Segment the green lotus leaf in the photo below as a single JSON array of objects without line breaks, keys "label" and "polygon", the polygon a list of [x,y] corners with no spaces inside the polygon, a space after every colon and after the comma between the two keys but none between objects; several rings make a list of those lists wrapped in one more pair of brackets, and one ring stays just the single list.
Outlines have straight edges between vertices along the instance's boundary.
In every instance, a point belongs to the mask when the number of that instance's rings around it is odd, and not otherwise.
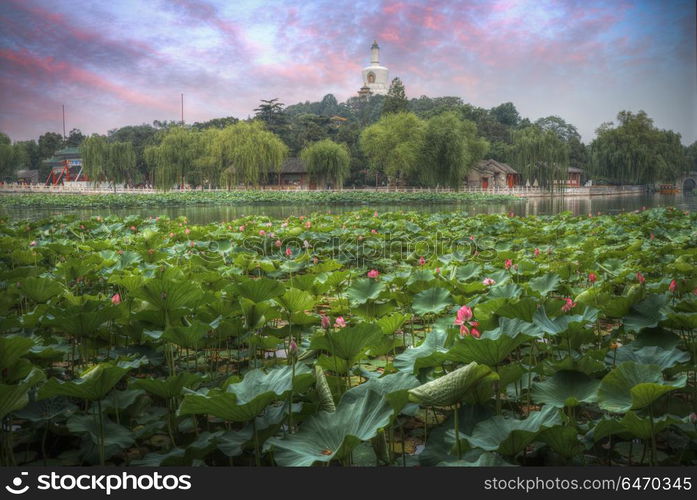
[{"label": "green lotus leaf", "polygon": [[542,382],[534,384],[532,390],[532,397],[535,402],[551,405],[558,408],[578,406],[581,402],[592,402],[601,380],[593,379],[584,373],[576,371],[569,371],[563,370],[557,372],[550,378]]},{"label": "green lotus leaf", "polygon": [[22,280],[20,289],[22,294],[35,302],[42,303],[46,302],[50,299],[63,293],[66,290],[60,282],[49,278],[31,277]]},{"label": "green lotus leaf", "polygon": [[500,416],[495,416],[476,425],[471,435],[464,436],[471,446],[480,448],[486,451],[495,451],[505,456],[514,456],[521,452],[529,444],[536,439],[541,431],[561,424],[559,410],[551,406],[545,406],[541,411],[531,412],[527,418],[522,420]]},{"label": "green lotus leaf", "polygon": [[632,307],[630,314],[624,317],[623,324],[625,331],[632,332],[638,332],[646,328],[654,328],[662,321],[666,319],[665,309],[669,301],[668,296],[664,294],[660,295],[653,294]]},{"label": "green lotus leaf", "polygon": [[332,460],[345,458],[360,442],[367,441],[376,436],[379,430],[390,423],[394,411],[385,398],[372,391],[367,391],[364,397],[342,401],[334,413],[318,412],[302,423],[299,431],[286,439],[274,438],[267,440],[264,449],[273,449],[273,458],[279,466],[310,466],[317,462],[328,462]]},{"label": "green lotus leaf", "polygon": [[332,413],[336,411],[336,407],[334,401],[328,382],[323,370],[319,365],[315,365],[314,371],[315,375],[315,384],[320,402],[320,410],[328,413]]},{"label": "green lotus leaf", "polygon": [[9,336],[4,336],[0,337],[0,371],[3,380],[9,377],[9,372],[18,361],[24,356],[29,353],[35,341],[32,338],[13,335]]},{"label": "green lotus leaf", "polygon": [[420,385],[419,380],[414,376],[407,373],[401,372],[371,378],[366,382],[350,389],[350,390],[343,394],[341,402],[347,402],[365,397],[368,391],[372,391],[380,395],[385,397],[397,414],[406,406],[410,399],[408,391]]},{"label": "green lotus leaf", "polygon": [[583,445],[579,439],[578,432],[574,426],[569,426],[563,425],[553,427],[542,431],[539,435],[539,439],[551,447],[550,448],[560,455],[568,459],[583,453]]},{"label": "green lotus leaf", "polygon": [[39,368],[33,368],[26,377],[16,384],[8,384],[0,383],[0,421],[7,415],[26,406],[29,402],[28,393],[31,388],[46,378],[44,374]]},{"label": "green lotus leaf", "polygon": [[144,285],[139,289],[133,292],[134,296],[143,300],[159,311],[168,316],[171,322],[175,316],[178,310],[184,308],[192,308],[198,305],[202,299],[203,295],[200,289],[193,282],[176,281],[163,277],[146,281]]},{"label": "green lotus leaf", "polygon": [[275,300],[287,311],[292,314],[295,313],[300,313],[313,308],[315,304],[315,299],[310,293],[296,288],[289,288],[281,295],[276,297]]},{"label": "green lotus leaf", "polygon": [[448,306],[453,304],[453,301],[449,291],[444,288],[438,287],[434,287],[416,294],[413,299],[412,307],[415,312],[420,315],[429,314],[436,314],[441,312]]},{"label": "green lotus leaf", "polygon": [[188,326],[171,326],[165,329],[161,337],[161,338],[181,347],[196,349],[202,345],[203,339],[211,328],[209,324],[196,320],[195,320]]},{"label": "green lotus leaf", "polygon": [[672,382],[664,381],[660,366],[652,365],[638,364],[632,361],[628,361],[615,368],[603,378],[597,392],[597,399],[601,408],[614,413],[621,413],[647,406],[664,394],[685,386],[687,377],[685,373]]},{"label": "green lotus leaf", "polygon": [[649,346],[638,348],[632,343],[621,347],[615,351],[607,354],[605,361],[607,365],[618,365],[626,361],[632,361],[638,364],[651,364],[659,366],[661,370],[665,370],[686,362],[690,361],[690,354],[680,350],[678,348],[664,349],[658,346]]},{"label": "green lotus leaf", "polygon": [[[131,446],[135,441],[135,435],[127,428],[112,421],[104,416],[103,424],[105,453],[105,458],[109,458],[122,450]],[[91,452],[95,453],[99,445],[100,437],[100,429],[98,419],[93,415],[87,415],[75,414],[70,417],[67,422],[67,427],[70,432],[78,434],[84,433],[88,436],[92,446]]]},{"label": "green lotus leaf", "polygon": [[427,406],[451,406],[461,401],[465,394],[469,391],[476,385],[492,374],[492,370],[487,366],[479,364],[471,361],[468,365],[461,367],[438,378],[413,389],[409,389],[409,400]]},{"label": "green lotus leaf", "polygon": [[665,415],[654,418],[652,425],[651,417],[641,417],[633,411],[628,411],[620,421],[620,423],[626,431],[630,433],[637,438],[647,440],[651,438],[652,432],[658,434],[666,428],[672,425],[682,424],[682,420],[672,415]]},{"label": "green lotus leaf", "polygon": [[527,283],[530,289],[539,293],[543,297],[547,296],[550,292],[555,291],[559,286],[561,279],[559,275],[552,273],[548,273],[546,274],[532,279]]},{"label": "green lotus leaf", "polygon": [[514,283],[507,283],[492,287],[487,295],[491,298],[499,298],[514,299],[520,296],[523,292],[521,287]]},{"label": "green lotus leaf", "polygon": [[314,378],[309,368],[301,364],[297,364],[295,378],[292,380],[292,366],[287,366],[270,370],[267,374],[261,369],[250,370],[245,376],[242,382],[228,385],[225,390],[217,389],[193,391],[187,390],[178,410],[178,415],[201,414],[209,414],[230,422],[245,422],[254,418],[271,403],[286,396],[293,389],[301,391],[311,384]]},{"label": "green lotus leaf", "polygon": [[321,349],[352,363],[358,358],[374,343],[379,342],[382,336],[382,331],[378,325],[374,323],[361,323],[351,327],[333,329],[329,329],[325,334],[313,336],[310,346],[311,349]]},{"label": "green lotus leaf", "polygon": [[241,296],[256,303],[272,299],[283,294],[285,290],[283,283],[274,279],[262,278],[257,279],[249,279],[239,283],[234,286],[234,290]]},{"label": "green lotus leaf", "polygon": [[389,315],[381,317],[377,322],[380,327],[385,335],[390,335],[394,333],[401,328],[404,323],[410,316],[409,315],[397,312]]},{"label": "green lotus leaf", "polygon": [[203,377],[199,374],[188,372],[180,372],[179,374],[162,379],[150,378],[143,378],[135,379],[130,382],[131,387],[143,389],[149,393],[164,399],[174,398],[180,396],[184,388],[195,390],[201,382]]},{"label": "green lotus leaf", "polygon": [[458,340],[448,352],[448,359],[461,362],[468,363],[473,361],[482,364],[492,366],[498,365],[502,361],[515,349],[524,342],[530,338],[525,335],[519,333],[514,330],[510,333],[506,332],[504,328],[499,327],[495,330],[485,332],[479,339],[468,335]]},{"label": "green lotus leaf", "polygon": [[378,280],[367,278],[360,278],[353,281],[351,285],[346,292],[347,297],[350,299],[352,303],[358,304],[362,304],[368,301],[377,299],[378,297],[385,288],[384,282]]},{"label": "green lotus leaf", "polygon": [[79,398],[94,401],[103,399],[106,395],[131,368],[115,365],[112,363],[108,362],[96,365],[81,374],[80,378],[76,380],[64,382],[53,378],[49,379],[39,390],[39,399],[49,398],[55,396],[66,396]]},{"label": "green lotus leaf", "polygon": [[445,343],[447,339],[447,332],[441,329],[435,329],[428,333],[422,343],[416,347],[411,346],[398,355],[394,359],[394,366],[400,371],[411,373],[418,372],[421,368],[438,366],[447,359],[448,351],[445,347]]}]

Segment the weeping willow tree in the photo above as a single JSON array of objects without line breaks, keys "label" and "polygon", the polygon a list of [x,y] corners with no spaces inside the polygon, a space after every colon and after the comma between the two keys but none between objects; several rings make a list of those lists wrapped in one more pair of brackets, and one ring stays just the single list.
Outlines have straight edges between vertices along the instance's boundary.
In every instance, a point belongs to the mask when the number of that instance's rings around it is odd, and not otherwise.
[{"label": "weeping willow tree", "polygon": [[623,184],[650,184],[662,181],[672,182],[684,172],[687,164],[680,134],[670,131],[660,130],[653,126],[653,122],[643,110],[635,114],[623,110],[617,117],[619,124],[616,128],[613,123],[605,123],[596,130],[597,137],[591,144],[591,171],[595,177]]},{"label": "weeping willow tree", "polygon": [[191,130],[180,126],[167,128],[159,145],[147,147],[144,152],[144,156],[149,168],[153,171],[154,183],[157,188],[163,190],[168,190],[178,184],[182,185],[192,178],[192,168],[198,153],[196,133]]},{"label": "weeping willow tree", "polygon": [[349,172],[350,158],[350,154],[348,148],[343,144],[339,144],[329,139],[325,139],[307,146],[301,153],[301,159],[305,162],[310,178],[321,186],[331,184],[339,189],[343,187],[343,182]]},{"label": "weeping willow tree", "polygon": [[417,170],[421,157],[424,140],[424,122],[412,113],[403,112],[387,114],[376,123],[363,130],[359,141],[361,149],[368,159],[371,172],[376,174],[380,172],[388,177],[390,184],[399,184],[407,182],[416,176]]},{"label": "weeping willow tree", "polygon": [[101,182],[108,179],[107,171],[108,167],[109,151],[109,144],[104,136],[94,134],[84,140],[80,147],[80,151],[82,158],[82,166],[84,174],[95,183]]},{"label": "weeping willow tree", "polygon": [[266,129],[262,122],[256,120],[251,122],[239,122],[222,130],[211,147],[211,154],[220,170],[221,182],[229,189],[233,186],[241,184],[248,186],[258,186],[262,178],[271,174],[279,175],[282,164],[288,153],[288,147],[274,134]]},{"label": "weeping willow tree", "polygon": [[116,184],[129,182],[133,182],[136,171],[136,157],[132,142],[117,142],[109,143],[105,137],[96,134],[84,140],[80,148],[82,157],[83,171],[94,182],[109,181],[116,189]]},{"label": "weeping willow tree", "polygon": [[536,180],[539,186],[547,188],[552,192],[564,185],[568,176],[569,151],[566,143],[552,130],[544,130],[538,126],[534,125],[517,130],[513,134],[513,142],[512,155],[522,177],[534,184]]},{"label": "weeping willow tree", "polygon": [[419,176],[422,183],[427,186],[448,186],[456,190],[461,187],[469,170],[472,165],[483,158],[489,148],[489,143],[484,139],[477,137],[477,129],[475,124],[468,120],[462,120],[453,112],[446,112],[429,119],[426,123],[422,154],[423,161]]},{"label": "weeping willow tree", "polygon": [[133,183],[136,172],[136,155],[132,143],[128,142],[115,142],[108,145],[107,177],[115,187],[117,183]]},{"label": "weeping willow tree", "polygon": [[209,128],[197,134],[195,146],[196,151],[192,176],[197,184],[206,185],[210,188],[217,184],[223,167],[223,160],[220,149],[216,145],[220,143],[220,137],[222,134],[222,130],[214,128]]}]

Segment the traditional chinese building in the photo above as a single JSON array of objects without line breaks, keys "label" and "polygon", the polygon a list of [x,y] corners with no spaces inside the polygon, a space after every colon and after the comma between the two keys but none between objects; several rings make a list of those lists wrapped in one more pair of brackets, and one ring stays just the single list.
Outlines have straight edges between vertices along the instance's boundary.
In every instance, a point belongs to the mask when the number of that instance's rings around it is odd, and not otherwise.
[{"label": "traditional chinese building", "polygon": [[480,161],[471,168],[467,176],[466,185],[470,187],[479,187],[485,190],[491,188],[511,188],[520,185],[521,178],[520,174],[507,164],[498,162],[492,159]]}]

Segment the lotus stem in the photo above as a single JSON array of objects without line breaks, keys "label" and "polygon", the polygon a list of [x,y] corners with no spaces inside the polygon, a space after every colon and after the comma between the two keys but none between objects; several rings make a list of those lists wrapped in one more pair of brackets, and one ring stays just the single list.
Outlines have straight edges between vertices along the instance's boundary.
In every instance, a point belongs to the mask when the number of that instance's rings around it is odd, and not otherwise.
[{"label": "lotus stem", "polygon": [[457,456],[458,460],[461,460],[462,456],[461,444],[459,437],[459,414],[460,404],[459,402],[455,404],[454,419],[454,428],[456,444]]},{"label": "lotus stem", "polygon": [[105,465],[105,449],[104,428],[103,415],[102,411],[101,400],[97,400],[98,421],[99,427],[99,453],[100,465],[103,466]]},{"label": "lotus stem", "polygon": [[653,402],[649,406],[649,414],[651,429],[651,465],[654,466],[656,465],[656,456],[657,452],[656,445],[655,426],[654,421],[654,415]]}]

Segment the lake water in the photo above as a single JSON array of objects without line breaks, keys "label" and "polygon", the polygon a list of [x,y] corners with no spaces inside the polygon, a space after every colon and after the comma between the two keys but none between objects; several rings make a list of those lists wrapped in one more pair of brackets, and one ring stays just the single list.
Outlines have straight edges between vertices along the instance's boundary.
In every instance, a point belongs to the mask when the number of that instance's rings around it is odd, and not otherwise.
[{"label": "lake water", "polygon": [[446,212],[463,212],[470,215],[485,213],[507,213],[512,212],[519,216],[532,215],[550,215],[569,210],[575,215],[584,215],[590,213],[612,214],[636,210],[643,208],[671,206],[679,209],[697,212],[697,195],[693,192],[682,194],[654,194],[607,196],[598,196],[589,198],[569,197],[561,199],[535,198],[520,201],[500,202],[471,202],[452,204],[389,204],[337,205],[278,205],[274,204],[220,205],[206,205],[122,208],[69,209],[13,207],[5,207],[3,211],[12,219],[35,219],[60,214],[75,214],[81,217],[116,215],[167,216],[171,218],[186,216],[192,224],[200,224],[221,221],[228,221],[245,215],[266,215],[276,218],[309,214],[313,212],[332,213],[341,213],[358,209],[367,208],[380,212],[395,211],[413,211],[425,213]]}]

